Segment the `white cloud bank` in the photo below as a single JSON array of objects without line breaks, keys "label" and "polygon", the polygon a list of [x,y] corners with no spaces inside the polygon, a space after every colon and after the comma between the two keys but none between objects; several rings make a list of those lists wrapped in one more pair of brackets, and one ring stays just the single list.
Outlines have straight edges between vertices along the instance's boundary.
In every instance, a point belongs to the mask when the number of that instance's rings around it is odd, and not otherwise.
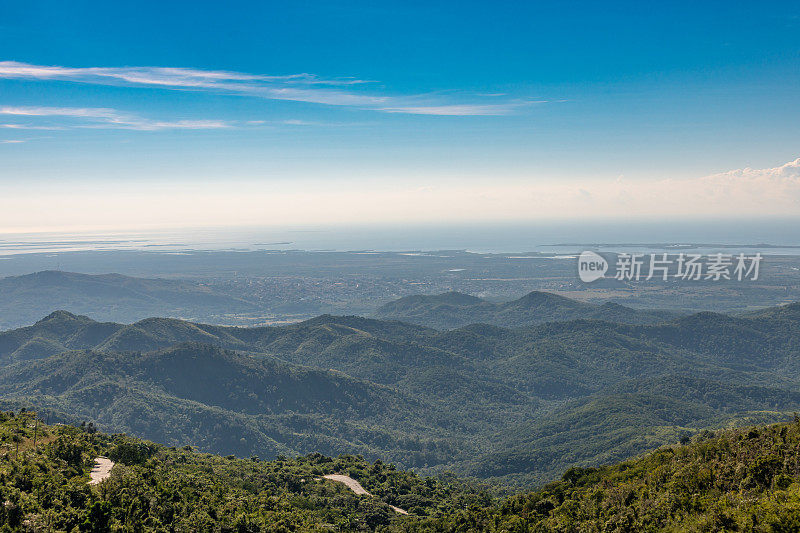
[{"label": "white cloud bank", "polygon": [[307,73],[275,76],[184,68],[150,67],[87,67],[79,68],[36,65],[12,61],[0,61],[0,79],[56,80],[99,85],[118,85],[152,87],[181,90],[197,90],[246,95],[265,99],[304,102],[335,106],[347,106],[392,113],[453,116],[507,115],[524,106],[543,102],[523,101],[496,101],[449,102],[433,101],[430,97],[419,95],[398,97],[357,92],[351,89],[372,82],[353,78],[324,79]]},{"label": "white cloud bank", "polygon": [[93,229],[138,229],[166,227],[258,225],[393,223],[524,220],[595,219],[599,218],[688,220],[709,217],[800,217],[800,158],[777,167],[761,169],[745,168],[692,179],[580,181],[558,182],[551,181],[507,182],[494,178],[479,182],[449,186],[414,183],[392,186],[379,186],[367,182],[335,187],[319,183],[196,182],[189,186],[131,183],[112,186],[62,184],[46,188],[21,185],[7,187],[0,199],[0,226],[4,232]]},{"label": "white cloud bank", "polygon": [[660,216],[675,214],[698,217],[727,215],[762,216],[778,215],[783,216],[800,216],[800,158],[776,167],[759,169],[745,168],[690,179],[667,179],[651,181],[631,181],[619,179],[611,183],[595,184],[584,184],[583,202],[587,209],[605,214],[609,216],[630,214],[643,215],[653,214]]}]

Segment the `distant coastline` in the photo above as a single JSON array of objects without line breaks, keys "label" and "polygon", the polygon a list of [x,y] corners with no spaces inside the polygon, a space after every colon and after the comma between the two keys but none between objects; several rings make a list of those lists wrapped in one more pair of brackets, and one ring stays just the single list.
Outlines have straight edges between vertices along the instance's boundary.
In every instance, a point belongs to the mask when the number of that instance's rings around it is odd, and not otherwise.
[{"label": "distant coastline", "polygon": [[529,253],[570,254],[586,249],[659,252],[694,249],[702,251],[760,250],[774,254],[798,255],[800,248],[800,235],[795,231],[798,221],[776,220],[740,221],[736,232],[731,232],[731,221],[724,220],[700,223],[685,221],[634,223],[619,221],[588,222],[584,221],[435,225],[326,227],[198,228],[141,231],[76,232],[0,234],[0,256],[27,253],[55,253],[89,251],[119,251],[130,250],[159,252],[248,251],[286,251],[370,253],[379,252],[429,252],[445,250],[458,250],[478,253],[519,254]]}]

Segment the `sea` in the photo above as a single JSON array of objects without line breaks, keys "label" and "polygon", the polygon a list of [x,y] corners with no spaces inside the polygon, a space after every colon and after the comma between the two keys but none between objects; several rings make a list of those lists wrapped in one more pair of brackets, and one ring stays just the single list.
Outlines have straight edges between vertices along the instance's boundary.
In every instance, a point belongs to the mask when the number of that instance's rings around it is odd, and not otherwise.
[{"label": "sea", "polygon": [[687,249],[703,252],[758,249],[761,253],[783,255],[800,255],[800,217],[793,219],[656,220],[586,220],[486,223],[383,225],[333,226],[166,228],[141,230],[15,233],[0,233],[0,256],[35,253],[54,254],[66,252],[132,250],[177,254],[195,251],[221,251],[294,250],[313,251],[390,252],[462,250],[480,253],[516,253],[565,254],[587,249],[610,251],[672,252]]}]

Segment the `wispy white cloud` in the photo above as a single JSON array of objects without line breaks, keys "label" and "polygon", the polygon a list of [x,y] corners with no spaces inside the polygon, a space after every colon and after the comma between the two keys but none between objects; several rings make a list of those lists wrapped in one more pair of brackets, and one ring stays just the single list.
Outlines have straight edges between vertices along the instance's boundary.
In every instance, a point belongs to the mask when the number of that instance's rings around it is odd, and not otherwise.
[{"label": "wispy white cloud", "polygon": [[[233,127],[234,123],[218,120],[186,120],[168,121],[147,119],[130,113],[123,113],[111,108],[82,108],[60,107],[32,107],[0,106],[0,115],[8,115],[22,117],[59,117],[73,119],[79,121],[72,127],[87,128],[107,128],[149,131],[176,129],[216,129]],[[40,127],[23,125],[19,127],[28,129]],[[49,129],[46,125],[40,129]],[[19,125],[8,125],[13,128]]]},{"label": "wispy white cloud", "polygon": [[312,126],[319,125],[322,123],[310,121],[298,119],[288,119],[281,121],[281,124],[287,125],[302,126]]},{"label": "wispy white cloud", "polygon": [[298,85],[322,85],[341,86],[363,84],[373,82],[349,77],[344,78],[324,79],[307,73],[272,76],[248,74],[226,71],[215,71],[186,68],[156,67],[99,67],[77,68],[35,65],[12,61],[1,61],[0,66],[0,76],[11,78],[25,78],[54,79],[89,82],[116,80],[136,84],[193,87],[209,87],[246,82],[263,82],[290,83]]},{"label": "wispy white cloud", "polygon": [[291,118],[293,119],[273,120],[249,120],[242,123],[244,125],[254,127],[262,126],[266,127],[285,126],[303,126],[334,127],[345,127],[362,125],[365,123],[349,122],[336,122],[314,121],[303,119]]},{"label": "wispy white cloud", "polygon": [[29,117],[30,116],[58,116],[90,118],[110,120],[119,115],[115,110],[108,108],[80,108],[58,107],[18,106],[0,106],[0,114]]},{"label": "wispy white cloud", "polygon": [[511,103],[491,104],[461,104],[418,106],[383,107],[379,110],[392,113],[446,116],[491,116],[508,115],[525,106],[540,102],[509,102]]},{"label": "wispy white cloud", "polygon": [[59,130],[64,128],[55,126],[41,126],[24,124],[12,123],[3,123],[5,124],[0,124],[0,128],[4,129],[27,130]]},{"label": "wispy white cloud", "polygon": [[220,120],[157,120],[144,117],[110,108],[85,108],[29,106],[0,106],[0,116],[11,116],[21,119],[26,118],[35,119],[67,119],[56,125],[42,125],[23,123],[0,123],[0,129],[19,130],[55,130],[78,129],[124,129],[144,131],[154,131],[175,129],[196,130],[235,128],[251,128],[283,126],[348,126],[354,124],[346,123],[329,123],[299,119],[269,120],[228,121]]},{"label": "wispy white cloud", "polygon": [[23,143],[26,141],[22,140],[0,140],[0,144],[14,144]]},{"label": "wispy white cloud", "polygon": [[[437,101],[419,95],[393,96],[356,92],[354,88],[373,82],[349,77],[327,79],[305,73],[273,76],[225,71],[219,71],[184,68],[150,67],[88,67],[78,68],[36,65],[4,60],[0,65],[0,78],[15,79],[55,80],[106,85],[121,85],[155,87],[180,90],[199,90],[238,94],[267,99],[303,102],[335,106],[347,106],[392,113],[450,116],[481,116],[510,114],[525,104],[512,102],[487,104],[480,102],[457,103]],[[476,95],[475,98],[483,98],[487,95]]]}]

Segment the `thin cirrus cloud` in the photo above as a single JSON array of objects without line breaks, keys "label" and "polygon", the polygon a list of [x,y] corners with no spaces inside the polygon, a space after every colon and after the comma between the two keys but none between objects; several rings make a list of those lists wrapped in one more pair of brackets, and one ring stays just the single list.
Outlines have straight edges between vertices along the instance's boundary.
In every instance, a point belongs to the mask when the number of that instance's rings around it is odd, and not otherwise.
[{"label": "thin cirrus cloud", "polygon": [[330,123],[297,119],[289,119],[273,121],[259,120],[237,121],[209,120],[182,120],[172,121],[154,120],[108,108],[89,108],[26,106],[0,106],[0,116],[7,116],[15,118],[32,118],[36,119],[59,118],[74,122],[66,125],[34,125],[18,123],[0,123],[0,129],[19,130],[61,130],[81,128],[98,129],[120,129],[146,131],[155,131],[175,129],[193,130],[212,129],[287,126],[342,126],[353,125],[346,123]]},{"label": "thin cirrus cloud", "polygon": [[394,107],[387,107],[381,108],[378,110],[390,113],[398,113],[443,116],[486,116],[507,115],[512,113],[518,108],[535,103],[543,103],[543,101],[527,101],[525,102],[512,102],[501,104],[463,104],[420,106]]},{"label": "thin cirrus cloud", "polygon": [[24,124],[12,123],[0,123],[0,129],[28,130],[60,130],[65,128],[58,126],[41,126]]},{"label": "thin cirrus cloud", "polygon": [[[107,108],[37,107],[24,107],[0,106],[0,115],[19,117],[52,117],[74,119],[77,123],[72,127],[83,128],[107,128],[149,131],[176,129],[216,129],[233,127],[233,123],[216,120],[187,120],[169,121],[153,120]],[[2,124],[0,127],[12,129],[64,129],[63,126],[54,127],[46,126],[31,126],[23,124]]]},{"label": "thin cirrus cloud", "polygon": [[307,73],[275,76],[185,68],[147,67],[84,67],[80,68],[36,65],[12,61],[1,61],[0,66],[0,78],[13,79],[55,80],[102,85],[117,85],[159,87],[167,89],[216,91],[224,93],[246,95],[259,98],[371,109],[378,112],[445,116],[475,116],[508,115],[522,107],[543,102],[521,100],[486,103],[481,101],[460,103],[433,101],[424,95],[398,96],[377,95],[358,92],[352,89],[374,82],[353,78],[324,79]]}]

